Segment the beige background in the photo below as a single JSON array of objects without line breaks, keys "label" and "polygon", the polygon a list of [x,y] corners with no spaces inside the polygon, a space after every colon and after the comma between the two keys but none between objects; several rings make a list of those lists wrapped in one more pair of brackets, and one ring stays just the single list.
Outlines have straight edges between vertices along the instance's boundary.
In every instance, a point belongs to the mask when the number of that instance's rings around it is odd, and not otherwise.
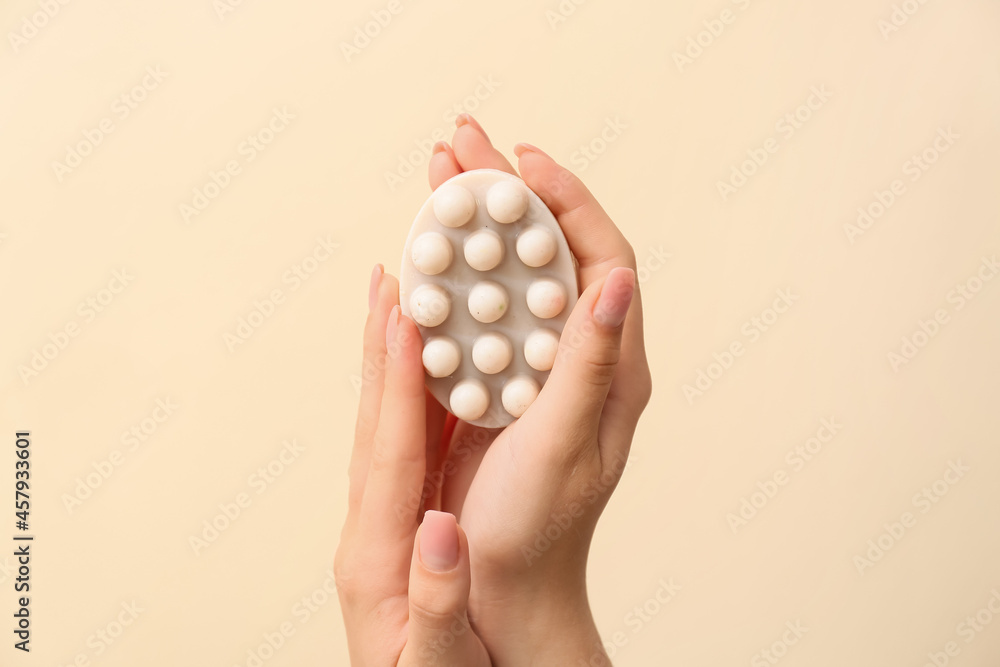
[{"label": "beige background", "polygon": [[[32,430],[33,651],[29,658],[11,649],[12,557],[0,558],[0,616],[5,617],[0,665],[138,665],[247,665],[248,652],[288,621],[295,630],[267,666],[347,664],[338,603],[323,592],[343,517],[367,284],[373,262],[397,267],[408,224],[428,193],[423,163],[390,187],[386,175],[451,125],[457,106],[472,111],[507,155],[516,141],[533,141],[579,172],[630,238],[641,264],[654,397],[635,438],[634,460],[601,523],[589,568],[594,610],[618,665],[748,665],[797,622],[809,630],[783,656],[780,665],[922,665],[954,640],[958,667],[1000,665],[1000,616],[971,636],[963,619],[984,609],[1000,583],[998,400],[1000,393],[1000,280],[992,280],[959,310],[954,291],[1000,251],[997,154],[1000,150],[1000,5],[992,0],[904,2],[915,15],[883,36],[893,2],[569,2],[529,2],[402,1],[390,23],[349,59],[341,49],[386,3],[235,2],[222,14],[212,0],[69,2],[48,19],[32,0],[11,0],[0,6],[0,177],[1,441],[2,542],[11,545],[14,430]],[[771,137],[778,150],[725,202],[716,184]],[[231,160],[241,170],[203,212],[186,222],[180,208]],[[844,229],[897,178],[906,190],[852,245]],[[948,319],[912,360],[894,370],[888,356],[941,308]],[[751,520],[734,532],[727,517],[780,469],[789,476]],[[704,394],[689,402],[682,389],[704,371],[736,341],[745,350]],[[198,555],[188,541],[242,493],[251,503]],[[860,571],[855,559],[906,511],[915,519],[879,561]],[[114,130],[61,181],[54,165],[107,118]],[[674,56],[728,8],[731,21],[691,64],[679,69]],[[258,301],[278,289],[284,299],[244,343],[226,345]],[[785,458],[831,418],[843,426],[799,471]],[[240,144],[267,126],[276,107],[295,116],[251,162]],[[915,182],[905,163],[933,145],[940,127],[959,136]],[[743,326],[768,308],[782,289],[798,299],[754,341]],[[36,376],[19,371],[68,325],[79,330]],[[808,100],[812,86],[830,93],[791,136],[775,124]],[[934,505],[915,497],[958,462],[968,469]],[[95,639],[133,601],[144,611],[108,646]],[[123,118],[120,97],[142,83],[148,67],[166,74]],[[301,449],[270,483],[253,476],[294,440]],[[113,472],[70,512],[65,501],[99,467]],[[664,606],[654,600],[662,581],[683,588]],[[150,420],[159,399],[178,405],[162,424]],[[319,239],[338,246],[326,261],[310,261]],[[121,434],[144,426],[152,432],[132,450]],[[315,271],[299,285],[286,273],[298,265]],[[301,598],[325,600],[304,618]],[[591,143],[603,153],[590,161],[579,148]],[[123,268],[132,278],[123,289],[112,277]],[[86,299],[106,301],[92,315]]]}]

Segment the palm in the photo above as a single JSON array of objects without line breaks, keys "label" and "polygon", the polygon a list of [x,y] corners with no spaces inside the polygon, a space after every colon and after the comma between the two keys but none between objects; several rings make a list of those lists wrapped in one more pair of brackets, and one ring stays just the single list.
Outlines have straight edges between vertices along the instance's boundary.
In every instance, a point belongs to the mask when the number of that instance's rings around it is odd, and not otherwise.
[{"label": "palm", "polygon": [[542,459],[550,447],[539,447],[540,434],[551,430],[535,422],[531,409],[524,416],[501,431],[473,426],[465,422],[458,422],[451,439],[449,460],[453,467],[445,468],[454,473],[445,477],[442,484],[441,506],[443,510],[456,514],[474,546],[473,560],[486,566],[517,569],[528,565],[522,548],[535,542],[537,527],[549,521],[547,515],[562,487],[559,481],[547,478],[553,468]]}]

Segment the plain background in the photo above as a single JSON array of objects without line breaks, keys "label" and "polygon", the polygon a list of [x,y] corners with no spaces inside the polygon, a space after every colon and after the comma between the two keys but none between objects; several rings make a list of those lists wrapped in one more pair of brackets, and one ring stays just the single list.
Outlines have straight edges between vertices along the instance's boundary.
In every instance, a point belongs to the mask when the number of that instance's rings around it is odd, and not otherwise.
[{"label": "plain background", "polygon": [[[388,4],[244,1],[222,10],[212,0],[68,2],[47,19],[35,1],[15,0],[0,8],[0,188],[0,366],[2,543],[11,545],[14,430],[33,432],[33,651],[29,658],[12,650],[13,558],[0,556],[1,665],[68,665],[81,654],[94,665],[247,665],[265,636],[290,621],[295,632],[264,665],[346,665],[346,644],[337,601],[324,592],[343,517],[369,274],[376,261],[396,272],[409,223],[429,193],[422,147],[451,132],[456,111],[471,110],[507,156],[517,141],[534,142],[581,175],[631,241],[640,263],[654,395],[634,440],[633,461],[599,526],[590,564],[591,598],[602,636],[614,644],[616,665],[745,665],[785,636],[787,622],[809,628],[795,644],[775,647],[783,665],[922,665],[953,640],[959,667],[993,667],[1000,655],[1000,620],[986,606],[1000,585],[998,406],[1000,279],[981,281],[999,251],[1000,5],[990,0],[901,2],[892,32],[893,2],[694,2],[403,2],[363,49],[343,51]],[[241,493],[252,501],[205,549],[190,545]],[[268,126],[276,108],[295,116],[252,161],[242,143]],[[181,213],[231,160],[241,169],[196,216]],[[108,645],[95,638],[133,600],[144,611]],[[294,440],[302,450],[268,484],[253,476]],[[896,178],[901,194],[860,234],[850,231],[862,206],[877,212]],[[794,452],[818,433],[824,419],[840,425],[807,461]],[[82,141],[85,154],[68,174],[54,165]],[[752,174],[724,198],[718,187],[736,168]],[[275,289],[284,299],[265,318],[251,313]],[[796,299],[779,317],[767,311],[782,289]],[[106,117],[114,128],[90,151],[86,143]],[[158,399],[178,406],[162,423],[151,421]],[[257,325],[247,340],[226,344],[248,317]],[[338,247],[325,261],[311,261],[320,239]],[[308,596],[321,601],[306,621],[295,606]],[[671,579],[681,590],[664,605],[655,596]],[[66,504],[89,478],[98,487],[79,503]],[[148,430],[133,450],[121,437],[131,428]],[[57,351],[58,332],[75,323],[78,334]],[[939,132],[954,135],[943,154],[932,149]],[[295,266],[314,270],[304,282],[289,278]],[[725,351],[738,341],[744,354],[727,361]],[[702,395],[686,397],[702,371]],[[124,118],[121,95],[137,100]],[[779,122],[798,112],[797,130]],[[928,169],[912,168],[926,149]]]}]

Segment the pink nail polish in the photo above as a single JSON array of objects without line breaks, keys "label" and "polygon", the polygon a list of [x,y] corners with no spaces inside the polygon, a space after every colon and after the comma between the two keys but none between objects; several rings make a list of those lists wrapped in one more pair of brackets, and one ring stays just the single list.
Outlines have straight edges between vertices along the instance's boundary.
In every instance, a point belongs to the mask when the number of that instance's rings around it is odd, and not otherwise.
[{"label": "pink nail polish", "polygon": [[383,265],[379,264],[376,264],[373,269],[370,280],[369,299],[369,311],[373,310],[377,302],[379,287],[384,270]]},{"label": "pink nail polish", "polygon": [[456,127],[461,127],[467,124],[475,129],[488,141],[490,141],[488,136],[485,131],[475,118],[467,113],[461,113],[456,119]]},{"label": "pink nail polish", "polygon": [[419,549],[421,561],[426,568],[433,571],[444,572],[454,569],[458,563],[459,557],[459,543],[456,517],[450,513],[428,510],[424,515],[420,531]]},{"label": "pink nail polish", "polygon": [[614,329],[622,325],[626,317],[634,294],[635,282],[635,273],[631,268],[617,267],[609,273],[602,288],[601,293],[593,310],[593,316],[596,321],[606,327]]},{"label": "pink nail polish", "polygon": [[528,143],[522,142],[515,145],[514,150],[515,156],[520,157],[525,152],[533,152],[549,158],[548,154],[535,146]]},{"label": "pink nail polish", "polygon": [[400,312],[400,306],[394,305],[391,311],[388,319],[386,331],[386,342],[387,346],[392,345],[396,340],[397,331]]}]

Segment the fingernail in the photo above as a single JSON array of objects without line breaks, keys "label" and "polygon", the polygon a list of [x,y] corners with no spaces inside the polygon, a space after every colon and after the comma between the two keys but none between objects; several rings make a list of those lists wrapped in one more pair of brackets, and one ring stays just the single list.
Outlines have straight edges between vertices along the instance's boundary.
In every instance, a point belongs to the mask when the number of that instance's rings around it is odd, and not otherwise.
[{"label": "fingernail", "polygon": [[473,118],[469,113],[462,113],[457,116],[456,121],[456,127],[461,127],[467,124],[475,129],[489,141],[489,138],[485,131],[475,118]]},{"label": "fingernail", "polygon": [[635,280],[635,273],[631,268],[617,267],[609,273],[602,288],[601,293],[593,310],[593,317],[600,324],[613,329],[622,325],[625,319],[634,294]]},{"label": "fingernail", "polygon": [[380,264],[376,264],[373,269],[371,276],[369,294],[369,310],[372,311],[377,303],[378,291],[382,275],[384,271],[384,267]]},{"label": "fingernail", "polygon": [[458,563],[459,555],[459,544],[457,526],[457,522],[454,515],[449,513],[429,510],[425,512],[420,532],[419,547],[420,559],[426,568],[433,571],[442,572],[453,570]]},{"label": "fingernail", "polygon": [[432,155],[435,155],[439,153],[446,152],[448,145],[445,141],[439,141],[435,143],[432,149]]},{"label": "fingernail", "polygon": [[395,342],[400,311],[400,305],[394,305],[391,311],[388,319],[386,331],[386,344],[388,346]]},{"label": "fingernail", "polygon": [[528,151],[540,154],[546,157],[551,157],[546,153],[532,144],[522,142],[515,145],[514,152],[517,157],[521,157],[523,153]]}]

